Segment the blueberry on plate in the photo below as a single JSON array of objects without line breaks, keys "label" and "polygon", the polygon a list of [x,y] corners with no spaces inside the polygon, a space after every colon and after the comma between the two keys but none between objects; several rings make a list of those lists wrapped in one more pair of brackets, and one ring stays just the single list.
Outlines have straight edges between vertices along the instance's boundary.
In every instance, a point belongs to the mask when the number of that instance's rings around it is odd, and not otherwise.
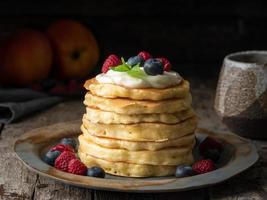
[{"label": "blueberry on plate", "polygon": [[152,59],[154,58],[146,60],[143,66],[144,68],[144,72],[145,70],[146,74],[154,76],[156,75],[163,74],[164,70],[162,62],[157,59]]},{"label": "blueberry on plate", "polygon": [[185,165],[181,165],[177,166],[175,174],[176,177],[179,178],[190,176],[191,176],[195,174],[194,171],[193,171],[191,166]]},{"label": "blueberry on plate", "polygon": [[43,161],[52,166],[54,166],[54,163],[56,159],[61,153],[62,152],[55,150],[57,151],[52,151],[50,150],[44,155],[43,160]]},{"label": "blueberry on plate", "polygon": [[69,145],[73,147],[75,150],[76,146],[76,141],[72,138],[64,138],[62,139],[61,139],[60,143],[59,141],[60,144]]},{"label": "blueberry on plate", "polygon": [[132,56],[134,57],[130,57],[127,61],[127,64],[131,66],[136,66],[134,65],[140,64],[140,66],[142,66],[144,62],[144,59],[140,56]]},{"label": "blueberry on plate", "polygon": [[93,177],[104,178],[105,176],[105,172],[102,168],[94,166],[95,167],[92,167],[87,169],[87,176]]}]

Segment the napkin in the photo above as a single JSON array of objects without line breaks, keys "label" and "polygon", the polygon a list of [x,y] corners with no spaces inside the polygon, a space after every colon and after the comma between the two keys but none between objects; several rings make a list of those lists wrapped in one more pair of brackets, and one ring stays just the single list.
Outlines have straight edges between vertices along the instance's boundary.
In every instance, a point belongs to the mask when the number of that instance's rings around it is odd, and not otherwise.
[{"label": "napkin", "polygon": [[64,100],[64,98],[62,97],[48,95],[48,94],[30,89],[16,89],[10,88],[12,89],[0,89],[0,123],[2,123],[6,124],[11,123],[28,115],[48,108]]}]

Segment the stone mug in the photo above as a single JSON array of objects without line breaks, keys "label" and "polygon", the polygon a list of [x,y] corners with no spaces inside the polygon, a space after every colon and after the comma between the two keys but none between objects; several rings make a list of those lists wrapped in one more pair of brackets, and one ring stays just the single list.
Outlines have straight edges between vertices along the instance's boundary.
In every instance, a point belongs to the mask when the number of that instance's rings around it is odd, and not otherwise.
[{"label": "stone mug", "polygon": [[216,92],[215,103],[214,107],[222,122],[233,132],[242,136],[255,139],[267,139],[267,51],[245,51],[243,52],[239,52],[228,55],[224,58],[223,65],[221,70]]}]

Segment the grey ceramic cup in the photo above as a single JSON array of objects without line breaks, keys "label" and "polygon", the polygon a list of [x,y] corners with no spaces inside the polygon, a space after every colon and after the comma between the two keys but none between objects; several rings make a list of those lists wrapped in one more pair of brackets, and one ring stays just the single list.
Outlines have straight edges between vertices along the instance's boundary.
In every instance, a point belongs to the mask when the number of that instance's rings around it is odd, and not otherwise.
[{"label": "grey ceramic cup", "polygon": [[267,51],[245,51],[231,54],[225,57],[221,71],[217,88],[215,102],[215,110],[222,120],[224,124],[226,124],[231,131],[242,136],[257,139],[267,139]]}]

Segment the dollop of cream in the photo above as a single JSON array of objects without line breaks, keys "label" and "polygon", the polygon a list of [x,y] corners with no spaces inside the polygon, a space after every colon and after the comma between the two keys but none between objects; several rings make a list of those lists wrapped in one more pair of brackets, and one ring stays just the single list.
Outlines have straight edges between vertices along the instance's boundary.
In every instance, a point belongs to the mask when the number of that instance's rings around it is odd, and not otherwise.
[{"label": "dollop of cream", "polygon": [[177,85],[182,81],[182,77],[176,72],[174,71],[164,72],[163,74],[154,76],[148,75],[142,78],[136,78],[131,76],[126,73],[128,72],[118,72],[113,70],[109,70],[107,73],[103,73],[96,76],[96,80],[100,83],[114,84],[123,86],[131,88],[165,88]]}]

